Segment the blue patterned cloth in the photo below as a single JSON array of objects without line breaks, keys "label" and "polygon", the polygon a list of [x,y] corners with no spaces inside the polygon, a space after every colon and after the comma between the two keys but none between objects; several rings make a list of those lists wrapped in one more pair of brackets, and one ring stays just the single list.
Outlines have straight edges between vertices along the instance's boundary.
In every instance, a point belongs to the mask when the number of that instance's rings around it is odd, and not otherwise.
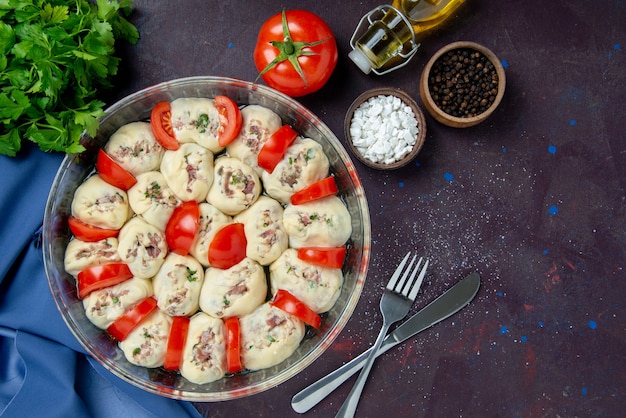
[{"label": "blue patterned cloth", "polygon": [[5,417],[157,417],[200,417],[191,403],[172,400],[145,392],[117,378],[88,356],[64,323],[51,296],[43,265],[40,234],[47,197],[55,175],[64,155],[43,153],[30,144],[25,144],[23,151],[15,158],[0,156],[0,382],[0,416]]}]

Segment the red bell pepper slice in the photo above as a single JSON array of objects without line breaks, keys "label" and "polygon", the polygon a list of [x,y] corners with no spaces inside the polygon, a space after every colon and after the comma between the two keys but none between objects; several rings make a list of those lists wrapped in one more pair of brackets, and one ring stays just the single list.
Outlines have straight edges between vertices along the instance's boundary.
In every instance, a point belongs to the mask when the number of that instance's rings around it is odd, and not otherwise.
[{"label": "red bell pepper slice", "polygon": [[224,320],[227,334],[226,352],[227,368],[228,373],[235,373],[241,371],[243,368],[240,353],[240,332],[239,319],[236,317],[229,317]]},{"label": "red bell pepper slice", "polygon": [[155,105],[151,111],[150,122],[153,133],[157,142],[166,149],[171,150],[177,150],[180,146],[178,141],[175,137],[171,120],[171,107],[170,103],[165,101],[166,102],[160,102]]},{"label": "red bell pepper slice", "polygon": [[314,311],[287,290],[279,289],[274,296],[273,300],[270,304],[290,314],[295,316],[307,324],[317,329],[321,323],[321,317]]},{"label": "red bell pepper slice", "polygon": [[199,225],[200,212],[198,203],[195,201],[188,201],[181,204],[175,208],[165,228],[165,235],[168,248],[175,253],[185,256],[187,255],[195,238]]},{"label": "red bell pepper slice", "polygon": [[99,149],[96,164],[96,168],[101,178],[108,183],[125,191],[131,188],[137,181],[133,174],[126,170],[120,165],[102,149]]},{"label": "red bell pepper slice", "polygon": [[258,166],[270,173],[272,173],[276,166],[284,156],[287,149],[295,140],[297,136],[297,132],[288,125],[283,125],[267,139],[258,154]]},{"label": "red bell pepper slice", "polygon": [[157,300],[151,296],[140,302],[132,308],[128,310],[120,317],[116,320],[107,328],[107,332],[115,339],[118,341],[124,341],[129,334],[134,329],[157,308]]},{"label": "red bell pepper slice", "polygon": [[310,202],[318,199],[337,194],[338,192],[334,176],[330,176],[326,178],[316,182],[294,193],[291,197],[291,202],[293,205],[297,205]]},{"label": "red bell pepper slice", "polygon": [[182,359],[185,344],[187,337],[190,321],[188,317],[182,316],[174,316],[172,322],[168,339],[166,354],[164,362],[164,368],[167,370],[179,370]]},{"label": "red bell pepper slice", "polygon": [[81,300],[86,297],[92,292],[107,287],[113,286],[133,277],[133,275],[126,263],[112,263],[110,264],[98,265],[89,267],[78,273],[77,277],[78,295]]},{"label": "red bell pepper slice", "polygon": [[216,96],[214,99],[214,104],[217,109],[219,118],[218,141],[219,146],[225,146],[234,140],[238,135],[243,124],[243,118],[239,108],[233,100],[225,96]]},{"label": "red bell pepper slice", "polygon": [[239,263],[245,258],[246,254],[247,240],[245,234],[244,225],[241,223],[233,223],[225,226],[218,230],[209,246],[208,253],[208,261],[211,266],[223,269],[227,269]]},{"label": "red bell pepper slice", "polygon": [[119,233],[119,230],[105,229],[88,224],[73,216],[68,217],[68,225],[73,235],[78,239],[85,242],[96,242],[108,238],[117,237]]},{"label": "red bell pepper slice", "polygon": [[346,253],[346,246],[340,247],[331,247],[327,248],[317,247],[306,247],[298,248],[297,253],[298,258],[309,263],[331,268],[341,268],[344,262]]}]

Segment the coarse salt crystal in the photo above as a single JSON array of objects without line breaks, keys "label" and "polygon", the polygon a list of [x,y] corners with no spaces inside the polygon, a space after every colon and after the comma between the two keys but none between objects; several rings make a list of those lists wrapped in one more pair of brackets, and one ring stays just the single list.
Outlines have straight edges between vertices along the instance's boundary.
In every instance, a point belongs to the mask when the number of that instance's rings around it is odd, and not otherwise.
[{"label": "coarse salt crystal", "polygon": [[418,122],[411,108],[398,97],[387,95],[381,95],[370,98],[363,103],[354,111],[349,130],[353,144],[364,157],[372,162],[388,164],[398,161],[408,154],[416,143],[419,131]]}]

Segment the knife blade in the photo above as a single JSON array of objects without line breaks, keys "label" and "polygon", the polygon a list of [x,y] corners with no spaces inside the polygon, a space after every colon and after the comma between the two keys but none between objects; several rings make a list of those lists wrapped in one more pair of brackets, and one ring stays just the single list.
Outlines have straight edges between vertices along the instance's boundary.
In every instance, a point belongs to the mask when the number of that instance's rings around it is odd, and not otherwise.
[{"label": "knife blade", "polygon": [[[385,337],[381,347],[376,354],[377,357],[399,344],[451,316],[471,302],[479,290],[480,284],[480,277],[478,273],[472,273],[437,298],[406,321]],[[298,413],[306,412],[316,405],[349,378],[361,369],[369,353],[373,349],[370,348],[357,357],[296,394],[292,397],[291,407]]]}]

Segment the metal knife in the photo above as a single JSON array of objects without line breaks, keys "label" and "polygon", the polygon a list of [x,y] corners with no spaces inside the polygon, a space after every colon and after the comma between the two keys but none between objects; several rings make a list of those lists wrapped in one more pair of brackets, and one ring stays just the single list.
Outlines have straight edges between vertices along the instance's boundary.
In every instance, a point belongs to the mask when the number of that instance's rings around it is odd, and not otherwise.
[{"label": "metal knife", "polygon": [[[377,357],[395,346],[454,314],[471,302],[477,293],[480,286],[480,277],[478,273],[472,273],[444,293],[428,305],[422,309],[385,337],[381,347],[376,354]],[[361,369],[371,349],[371,348],[341,367],[294,395],[291,404],[295,412],[302,413],[308,411],[316,405],[350,377]]]}]

